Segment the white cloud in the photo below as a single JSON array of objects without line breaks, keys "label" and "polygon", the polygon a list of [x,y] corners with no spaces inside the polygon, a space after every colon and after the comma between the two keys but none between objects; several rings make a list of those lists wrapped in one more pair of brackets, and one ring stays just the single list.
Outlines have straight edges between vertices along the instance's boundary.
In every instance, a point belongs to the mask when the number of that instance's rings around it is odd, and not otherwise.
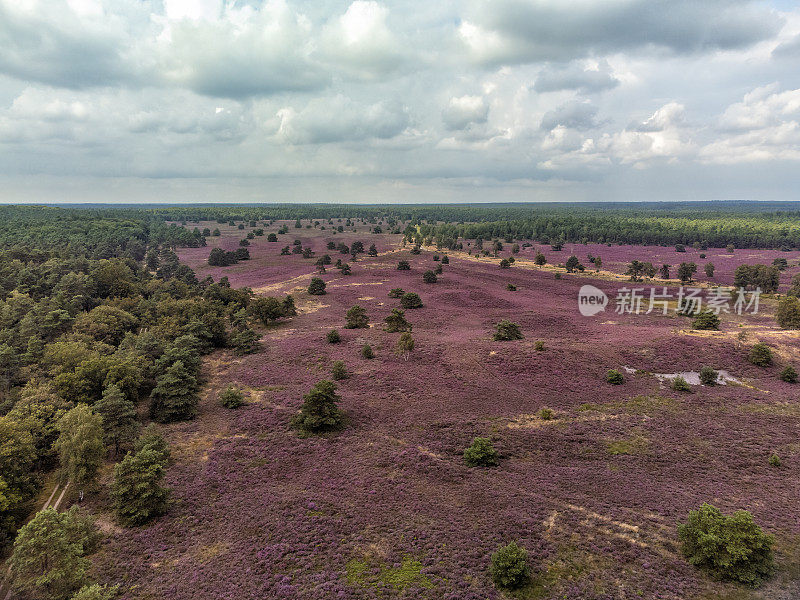
[{"label": "white cloud", "polygon": [[489,106],[485,99],[481,96],[474,96],[466,95],[464,96],[451,98],[442,113],[442,118],[448,130],[462,130],[473,124],[481,124],[486,122],[488,118]]}]

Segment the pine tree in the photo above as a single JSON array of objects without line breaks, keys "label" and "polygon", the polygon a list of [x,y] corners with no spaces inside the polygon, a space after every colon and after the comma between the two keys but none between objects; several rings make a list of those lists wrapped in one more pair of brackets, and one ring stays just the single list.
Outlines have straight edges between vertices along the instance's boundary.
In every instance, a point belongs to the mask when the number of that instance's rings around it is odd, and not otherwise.
[{"label": "pine tree", "polygon": [[397,332],[411,331],[411,326],[405,318],[405,311],[395,308],[384,320],[386,324],[386,331],[392,333]]},{"label": "pine tree", "polygon": [[111,494],[118,519],[124,526],[138,526],[164,513],[166,509],[169,490],[161,485],[164,476],[165,466],[162,456],[155,449],[145,448],[135,454],[128,453],[123,460],[114,467],[114,479],[111,489]]},{"label": "pine tree", "polygon": [[346,323],[345,327],[349,329],[364,328],[369,328],[369,319],[364,308],[358,305],[354,305],[346,312]]},{"label": "pine tree", "polygon": [[338,407],[339,397],[336,393],[336,386],[332,381],[322,380],[315,385],[308,394],[304,395],[304,403],[299,414],[292,419],[292,426],[304,432],[318,433],[340,429],[343,425],[343,414]]},{"label": "pine tree", "polygon": [[196,416],[198,400],[198,384],[196,378],[184,365],[182,361],[176,361],[157,379],[157,383],[151,394],[150,416],[155,420],[162,423],[191,419]]},{"label": "pine tree", "polygon": [[103,443],[103,437],[102,416],[95,414],[86,404],[79,404],[64,415],[58,423],[59,436],[55,443],[59,456],[62,469],[67,477],[79,487],[90,486],[95,482],[98,470],[105,454],[105,447]]},{"label": "pine tree", "polygon": [[127,399],[117,385],[111,384],[104,390],[102,398],[94,406],[94,411],[102,417],[104,434],[103,439],[106,446],[113,446],[115,454],[119,454],[120,450],[128,445],[135,439],[137,427],[137,418],[135,405]]}]

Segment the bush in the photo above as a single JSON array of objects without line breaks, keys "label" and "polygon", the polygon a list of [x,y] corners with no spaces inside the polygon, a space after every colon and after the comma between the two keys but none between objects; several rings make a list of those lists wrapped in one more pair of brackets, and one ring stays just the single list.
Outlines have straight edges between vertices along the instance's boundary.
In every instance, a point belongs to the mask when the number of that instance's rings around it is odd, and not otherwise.
[{"label": "bush", "polygon": [[753,365],[764,367],[768,366],[772,364],[772,353],[770,348],[765,343],[757,343],[751,348],[748,359]]},{"label": "bush", "polygon": [[341,429],[344,425],[344,416],[338,407],[339,397],[336,393],[336,386],[332,381],[322,380],[315,385],[309,393],[304,396],[304,403],[299,413],[292,418],[291,425],[303,433],[319,433]]},{"label": "bush", "polygon": [[785,382],[792,383],[797,383],[798,379],[798,374],[794,367],[788,364],[782,371],[780,375],[780,379]]},{"label": "bush", "polygon": [[439,275],[443,273],[443,268],[441,264],[438,264],[434,270],[434,274]]},{"label": "bush", "polygon": [[385,319],[386,327],[386,331],[391,333],[398,332],[411,331],[412,327],[405,318],[403,310],[395,308]]},{"label": "bush", "polygon": [[507,269],[511,267],[511,262],[506,258],[502,258],[499,264],[499,265],[501,269]]},{"label": "bush", "polygon": [[361,354],[362,358],[369,359],[373,359],[374,357],[374,353],[370,345],[368,344],[364,344],[361,350]]},{"label": "bush", "polygon": [[624,378],[622,374],[618,370],[612,369],[607,371],[606,378],[606,382],[613,385],[619,385],[624,383]]},{"label": "bush", "polygon": [[332,365],[331,373],[333,380],[340,380],[347,379],[349,375],[348,374],[345,365],[343,361],[334,361]]},{"label": "bush", "polygon": [[708,386],[716,385],[719,375],[717,371],[710,367],[705,366],[700,369],[699,376],[701,383]]},{"label": "bush", "polygon": [[774,467],[778,467],[782,466],[782,462],[780,458],[777,454],[773,453],[769,458],[768,461],[769,465]]},{"label": "bush", "polygon": [[740,510],[729,516],[724,515],[716,508],[708,504],[703,504],[699,510],[690,512],[686,523],[679,525],[678,531],[683,553],[691,564],[707,571],[713,576],[722,580],[738,582],[755,588],[774,571],[772,547],[774,541],[772,536],[764,533],[754,521],[750,512]]},{"label": "bush", "polygon": [[388,297],[393,298],[401,298],[405,293],[405,291],[401,288],[394,288],[389,292]]},{"label": "bush", "polygon": [[321,278],[313,277],[309,285],[307,290],[310,295],[322,295],[326,294],[326,284]]},{"label": "bush", "polygon": [[677,376],[672,379],[671,384],[671,388],[676,391],[680,391],[687,392],[691,391],[691,387],[684,377],[680,376]]},{"label": "bush", "polygon": [[492,445],[489,439],[480,437],[475,437],[472,442],[471,445],[464,450],[463,455],[468,466],[473,467],[483,467],[496,466],[498,463],[498,454]]},{"label": "bush", "polygon": [[230,409],[235,409],[241,406],[244,402],[244,396],[240,389],[232,384],[230,384],[219,394],[219,400],[223,407]]},{"label": "bush", "polygon": [[501,320],[496,326],[496,331],[493,336],[494,341],[509,341],[522,339],[523,336],[518,325],[508,320]]},{"label": "bush", "polygon": [[555,414],[553,410],[545,407],[539,411],[539,417],[543,420],[548,421],[554,418]]},{"label": "bush", "polygon": [[260,335],[248,327],[237,331],[230,336],[228,341],[228,345],[233,348],[235,354],[242,355],[251,354],[257,352],[260,348],[259,341]]},{"label": "bush", "polygon": [[333,329],[326,333],[326,338],[327,342],[332,344],[339,343],[341,339],[340,335],[337,329]]},{"label": "bush", "polygon": [[437,282],[437,278],[436,274],[432,271],[428,270],[423,275],[423,282],[426,283],[435,283]]},{"label": "bush", "polygon": [[514,284],[508,283],[506,287],[507,290],[510,291],[516,291],[517,289],[517,288]]},{"label": "bush", "polygon": [[449,259],[448,255],[443,255],[441,259],[441,263],[444,264],[449,264]]},{"label": "bush", "polygon": [[540,340],[535,342],[534,347],[535,351],[544,351],[545,349],[545,345],[543,341]]},{"label": "bush", "polygon": [[775,313],[776,321],[781,328],[786,329],[800,329],[800,298],[792,296],[787,296],[780,299]]},{"label": "bush", "polygon": [[507,545],[500,547],[496,552],[491,555],[490,574],[495,585],[500,588],[509,589],[516,589],[526,584],[529,579],[530,575],[529,569],[527,565],[527,551],[523,548],[517,545],[516,542],[512,542]]},{"label": "bush", "polygon": [[369,328],[369,319],[364,308],[358,305],[355,305],[349,309],[346,314],[346,321],[345,328],[351,329],[364,328]]},{"label": "bush", "polygon": [[705,310],[697,314],[692,323],[692,328],[698,330],[719,330],[720,319],[715,313],[709,310]]},{"label": "bush", "polygon": [[402,261],[399,261],[397,266],[397,270],[410,270],[410,266],[409,262],[405,260],[400,260]]},{"label": "bush", "polygon": [[401,306],[405,309],[412,309],[421,308],[423,304],[419,295],[413,292],[406,292],[401,298]]}]

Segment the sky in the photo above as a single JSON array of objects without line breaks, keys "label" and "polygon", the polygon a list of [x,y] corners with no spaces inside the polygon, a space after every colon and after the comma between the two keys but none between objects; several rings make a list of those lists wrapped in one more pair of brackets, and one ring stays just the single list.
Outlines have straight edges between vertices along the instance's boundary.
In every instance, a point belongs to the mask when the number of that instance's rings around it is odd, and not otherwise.
[{"label": "sky", "polygon": [[713,0],[449,0],[424,1],[324,0],[0,0],[0,202],[434,202],[704,200],[800,200],[800,2]]}]

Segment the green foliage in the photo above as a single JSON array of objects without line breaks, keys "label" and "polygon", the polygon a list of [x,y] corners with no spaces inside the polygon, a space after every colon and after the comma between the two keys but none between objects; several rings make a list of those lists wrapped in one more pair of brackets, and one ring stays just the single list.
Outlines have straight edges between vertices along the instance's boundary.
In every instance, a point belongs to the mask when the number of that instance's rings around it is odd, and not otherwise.
[{"label": "green foliage", "polygon": [[361,354],[362,358],[369,359],[373,359],[375,355],[370,345],[368,344],[364,344],[361,349]]},{"label": "green foliage", "polygon": [[307,290],[310,295],[324,295],[326,292],[326,284],[321,278],[313,277],[309,285]]},{"label": "green foliage", "polygon": [[117,518],[123,525],[131,527],[141,525],[164,513],[167,506],[169,490],[162,486],[165,470],[165,462],[162,455],[157,450],[146,447],[134,454],[129,452],[114,468],[114,477],[110,492]]},{"label": "green foliage", "polygon": [[407,331],[402,333],[395,346],[395,354],[402,357],[406,360],[408,360],[410,353],[414,350],[415,342],[410,332]]},{"label": "green foliage", "polygon": [[423,282],[426,283],[436,283],[437,281],[437,277],[436,275],[433,271],[429,270],[423,273]]},{"label": "green foliage", "polygon": [[677,376],[671,379],[671,388],[676,391],[689,392],[691,391],[691,387],[684,377],[680,376]]},{"label": "green foliage", "polygon": [[734,275],[734,285],[738,288],[754,289],[759,288],[765,293],[773,293],[777,291],[780,281],[780,270],[775,266],[769,266],[761,264],[755,265],[741,265],[736,268]]},{"label": "green foliage", "polygon": [[501,320],[496,326],[496,330],[492,337],[496,341],[506,341],[519,340],[523,338],[523,336],[518,325],[508,320]]},{"label": "green foliage", "polygon": [[752,346],[747,359],[754,365],[764,367],[768,366],[772,364],[772,351],[766,344],[759,342]]},{"label": "green foliage", "polygon": [[467,465],[471,467],[483,467],[496,466],[498,463],[498,454],[491,443],[489,439],[481,437],[475,437],[470,445],[463,452],[464,459]]},{"label": "green foliage", "polygon": [[800,329],[800,297],[792,296],[785,296],[779,300],[775,315],[776,321],[779,326],[784,329]]},{"label": "green foliage", "polygon": [[540,352],[545,350],[545,346],[544,341],[539,340],[534,343],[534,350],[538,352]]},{"label": "green foliage", "polygon": [[782,466],[782,462],[780,457],[776,454],[774,453],[769,457],[768,461],[769,465],[774,467],[778,467]]},{"label": "green foliage", "polygon": [[58,452],[62,470],[66,477],[80,487],[94,485],[98,470],[102,463],[105,452],[105,448],[103,444],[103,435],[102,416],[93,413],[88,406],[80,404],[69,411],[58,421],[59,436],[54,446]]},{"label": "green foliage", "polygon": [[134,453],[138,453],[146,449],[154,451],[158,455],[160,460],[166,465],[170,457],[170,450],[167,442],[163,436],[158,425],[152,423],[145,427],[134,445]]},{"label": "green foliage", "polygon": [[698,313],[693,320],[692,324],[692,328],[698,330],[719,330],[720,320],[719,318],[713,311],[705,310]]},{"label": "green foliage", "polygon": [[248,313],[255,318],[261,321],[262,324],[266,326],[279,319],[295,315],[296,311],[293,298],[288,295],[282,302],[276,298],[259,296],[251,300],[247,308]]},{"label": "green foliage", "polygon": [[619,385],[624,383],[624,377],[620,371],[612,369],[607,371],[606,376],[606,382],[613,385]]},{"label": "green foliage", "polygon": [[402,261],[398,261],[397,270],[410,270],[410,266],[409,262],[405,260],[400,260]]},{"label": "green foliage", "polygon": [[539,415],[540,419],[547,421],[554,419],[555,414],[553,410],[549,408],[545,407],[539,411]]},{"label": "green foliage", "polygon": [[84,586],[69,599],[72,600],[113,600],[119,595],[119,586],[110,586],[112,587],[96,584],[92,584]]},{"label": "green foliage", "polygon": [[705,366],[700,369],[699,373],[699,377],[700,381],[703,385],[710,386],[716,385],[718,381],[719,377],[719,373],[711,367]]},{"label": "green foliage", "polygon": [[94,411],[102,417],[102,424],[104,433],[103,440],[106,445],[113,447],[116,454],[122,449],[128,447],[135,439],[138,426],[136,408],[132,401],[127,399],[117,385],[111,384],[104,390],[102,398],[94,406]]},{"label": "green foliage", "polygon": [[261,336],[252,329],[248,327],[238,329],[229,336],[229,344],[233,349],[235,354],[242,355],[252,354],[258,352],[260,348],[259,340]]},{"label": "green foliage", "polygon": [[388,316],[383,320],[386,324],[386,331],[391,333],[398,332],[411,331],[412,327],[405,318],[405,312],[400,309],[394,308]]},{"label": "green foliage", "polygon": [[772,548],[774,541],[773,537],[762,532],[749,512],[740,510],[729,516],[725,515],[715,507],[704,503],[699,510],[690,512],[686,523],[679,525],[678,534],[681,541],[683,554],[691,564],[706,571],[711,575],[722,580],[736,582],[755,587],[771,575],[774,569]]},{"label": "green foliage", "polygon": [[401,306],[405,309],[412,309],[421,308],[423,304],[419,295],[413,292],[406,292],[401,298]]},{"label": "green foliage", "polygon": [[369,319],[365,309],[358,305],[354,305],[347,311],[345,328],[351,329],[364,328],[369,328]]},{"label": "green foliage", "polygon": [[197,415],[198,393],[199,385],[193,373],[186,368],[182,361],[175,361],[158,379],[150,397],[150,417],[156,421],[163,423],[193,419]]},{"label": "green foliage", "polygon": [[60,513],[50,508],[39,511],[31,521],[21,528],[14,544],[13,552],[8,562],[12,573],[14,590],[29,597],[47,600],[62,600],[67,598],[87,583],[90,562],[87,556],[96,549],[98,541],[93,522],[89,518],[81,516],[74,506],[68,512]]},{"label": "green foliage", "polygon": [[498,266],[502,269],[507,269],[511,267],[511,262],[506,258],[502,258]]},{"label": "green foliage", "polygon": [[798,379],[798,374],[795,368],[791,365],[787,365],[782,371],[780,375],[780,379],[785,382],[790,383],[797,383]]},{"label": "green foliage", "polygon": [[343,361],[334,361],[331,370],[332,380],[340,380],[347,379],[349,376],[345,365]]},{"label": "green foliage", "polygon": [[340,398],[336,392],[336,386],[332,381],[322,380],[315,385],[308,394],[304,395],[304,402],[299,413],[292,418],[291,425],[302,433],[322,433],[341,429],[344,425],[344,415],[337,406]]},{"label": "green foliage", "polygon": [[393,298],[401,298],[405,293],[405,291],[401,288],[394,288],[388,293],[388,297]]},{"label": "green foliage", "polygon": [[527,583],[530,578],[530,572],[527,562],[528,552],[513,541],[508,544],[499,548],[491,555],[490,572],[494,584],[500,589],[518,589]]},{"label": "green foliage", "polygon": [[326,333],[326,338],[327,342],[333,344],[341,342],[341,337],[337,329],[332,329]]},{"label": "green foliage", "polygon": [[230,409],[235,409],[240,407],[244,402],[244,395],[239,388],[232,384],[228,384],[224,390],[219,394],[219,400],[223,407]]},{"label": "green foliage", "polygon": [[516,285],[512,284],[513,283],[508,283],[506,287],[507,291],[516,291],[517,289]]}]

